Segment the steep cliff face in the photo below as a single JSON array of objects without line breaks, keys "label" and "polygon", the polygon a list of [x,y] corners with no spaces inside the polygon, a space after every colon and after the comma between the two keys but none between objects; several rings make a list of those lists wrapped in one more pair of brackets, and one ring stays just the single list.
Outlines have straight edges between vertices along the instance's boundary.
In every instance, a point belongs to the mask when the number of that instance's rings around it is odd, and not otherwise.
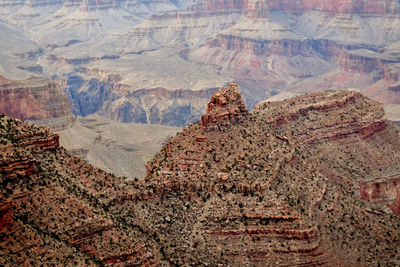
[{"label": "steep cliff face", "polygon": [[395,176],[393,177],[387,177],[365,182],[360,185],[360,194],[362,199],[369,200],[375,202],[382,203],[386,204],[389,209],[395,214],[400,214],[400,195],[399,197],[400,189],[400,177]]},{"label": "steep cliff face", "polygon": [[62,87],[66,88],[72,108],[72,112],[77,115],[84,116],[94,113],[106,118],[126,123],[161,124],[171,126],[184,126],[198,121],[205,109],[207,101],[216,88],[210,88],[195,91],[179,89],[173,90],[162,88],[141,89],[135,90],[128,85],[120,83],[121,78],[119,75],[107,74],[99,70],[96,71],[84,69],[84,75],[71,76],[67,79],[63,79],[59,81]]},{"label": "steep cliff face", "polygon": [[357,49],[348,51],[344,51],[340,57],[339,67],[340,71],[363,76],[367,79],[372,79],[372,83],[366,86],[365,94],[377,100],[387,104],[398,104],[398,97],[400,96],[398,91],[399,75],[398,63],[399,59],[397,53],[390,49],[382,49],[375,51],[364,49]]},{"label": "steep cliff face", "polygon": [[64,5],[67,7],[72,7],[76,6],[80,7],[84,10],[99,9],[109,9],[114,8],[117,6],[132,7],[136,6],[136,7],[140,6],[144,4],[151,5],[166,5],[164,6],[172,5],[181,6],[186,5],[192,1],[190,0],[169,1],[151,0],[146,1],[130,0],[118,0],[114,1],[106,0],[91,0],[87,1],[79,0],[58,0],[54,1],[48,0],[33,0],[35,1],[24,0],[14,1],[2,0],[0,3],[0,7],[20,7],[24,6],[29,7],[43,7]]},{"label": "steep cliff face", "polygon": [[123,122],[130,122],[150,124],[159,124],[171,126],[184,126],[190,123],[194,123],[198,121],[206,106],[207,100],[216,89],[214,88],[196,91],[184,90],[168,90],[164,88],[156,88],[154,89],[143,89],[134,91],[115,100],[106,102],[98,112],[102,116],[111,119]]},{"label": "steep cliff face", "polygon": [[[322,80],[327,80],[341,72],[344,76],[348,71],[364,78],[348,77],[346,85],[363,89],[374,86],[367,95],[386,103],[392,97],[396,82],[391,85],[378,82],[398,59],[395,52],[397,48],[390,50],[389,46],[399,40],[399,25],[395,17],[400,11],[400,4],[396,1],[319,1],[242,1],[226,2],[225,10],[240,10],[242,15],[232,26],[208,39],[205,43],[188,51],[187,57],[194,62],[217,65],[222,73],[233,73],[239,82],[247,80],[252,80],[265,87],[272,87],[276,92],[285,88],[289,91],[295,88],[307,88],[312,91],[318,91]],[[210,3],[203,1],[203,7],[208,5],[216,10],[223,10],[225,2]],[[262,15],[258,15],[250,10],[256,6],[258,11],[263,10]],[[334,88],[339,88],[343,81],[339,81]],[[385,25],[385,32],[377,25]]]},{"label": "steep cliff face", "polygon": [[51,126],[53,128],[62,128],[72,123],[73,118],[69,106],[68,100],[61,88],[54,82],[46,78],[38,78],[33,77],[20,81],[3,80],[2,84],[0,84],[0,112],[4,113],[9,116],[23,120],[28,120],[38,124]]},{"label": "steep cliff face", "polygon": [[232,124],[238,123],[246,119],[248,111],[247,110],[243,100],[236,84],[230,84],[229,87],[223,88],[223,90],[219,90],[212,96],[210,101],[207,106],[206,114],[202,116],[201,121],[202,126],[209,130],[219,130],[228,127]]},{"label": "steep cliff face", "polygon": [[211,40],[206,44],[210,47],[220,47],[224,49],[231,50],[238,52],[246,52],[258,56],[268,55],[287,56],[291,57],[296,55],[311,56],[314,50],[315,52],[327,57],[338,56],[342,47],[334,42],[329,40],[292,40],[288,39],[276,40],[268,40],[245,38],[239,36],[219,35],[215,39]]},{"label": "steep cliff face", "polygon": [[72,112],[77,115],[85,116],[98,112],[106,100],[111,100],[117,95],[115,91],[115,84],[119,80],[113,80],[105,79],[94,77],[89,77],[88,80],[81,77],[77,75],[71,75],[67,79],[60,82],[66,90],[72,108]]},{"label": "steep cliff face", "polygon": [[349,52],[350,53],[345,53],[342,58],[341,58],[339,67],[343,70],[348,72],[357,73],[370,73],[374,71],[383,71],[385,64],[388,62],[384,59],[373,57],[369,57],[368,55],[364,55],[356,54]]}]

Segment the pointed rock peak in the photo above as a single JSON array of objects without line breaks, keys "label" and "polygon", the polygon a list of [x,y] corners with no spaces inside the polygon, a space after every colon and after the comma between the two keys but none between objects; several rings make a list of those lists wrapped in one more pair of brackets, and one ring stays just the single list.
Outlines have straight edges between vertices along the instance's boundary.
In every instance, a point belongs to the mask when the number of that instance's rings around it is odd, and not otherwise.
[{"label": "pointed rock peak", "polygon": [[202,116],[202,125],[206,131],[218,130],[222,130],[226,128],[235,123],[240,122],[247,116],[248,112],[237,85],[232,83],[228,86],[222,88],[218,90],[212,95],[211,100],[208,104],[206,114]]}]

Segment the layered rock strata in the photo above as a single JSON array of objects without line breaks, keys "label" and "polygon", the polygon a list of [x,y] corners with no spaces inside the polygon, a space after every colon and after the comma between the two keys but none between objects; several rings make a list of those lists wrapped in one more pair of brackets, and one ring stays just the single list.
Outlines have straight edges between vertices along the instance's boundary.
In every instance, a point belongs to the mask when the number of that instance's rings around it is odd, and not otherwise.
[{"label": "layered rock strata", "polygon": [[61,88],[54,82],[46,78],[29,77],[27,79],[19,81],[3,79],[0,85],[0,112],[4,113],[9,116],[23,120],[27,120],[40,125],[45,125],[49,126],[53,129],[61,129],[73,123],[73,119],[68,100]]},{"label": "layered rock strata", "polygon": [[201,121],[202,126],[207,130],[213,130],[222,129],[227,127],[231,124],[237,123],[243,121],[246,117],[248,113],[240,92],[236,84],[230,84],[229,86],[222,89],[213,94],[210,101],[207,106],[206,114],[202,116]]},{"label": "layered rock strata", "polygon": [[[395,244],[395,240],[386,243],[384,226],[379,223],[381,215],[387,218],[393,226],[395,216],[382,212],[370,213],[369,203],[362,200],[358,191],[366,179],[380,166],[382,170],[394,167],[398,173],[400,141],[397,127],[384,119],[382,105],[366,98],[357,90],[327,92],[302,96],[280,102],[261,104],[242,121],[230,124],[224,108],[220,108],[220,99],[228,94],[226,87],[215,93],[210,102],[215,118],[226,118],[213,121],[224,131],[210,131],[204,123],[191,126],[169,142],[148,166],[147,182],[152,184],[147,190],[137,194],[129,194],[116,200],[117,206],[124,202],[147,203],[149,208],[172,195],[188,195],[184,206],[187,210],[203,208],[199,222],[191,227],[191,219],[185,220],[184,229],[205,229],[198,238],[201,242],[192,245],[217,259],[214,263],[239,264],[246,262],[253,264],[284,264],[304,266],[316,264],[323,266],[357,264],[367,257],[369,261],[381,261],[366,253],[369,241],[359,232],[361,228],[376,237],[379,244]],[[357,255],[349,254],[338,246],[356,248],[363,252]],[[389,197],[385,200],[372,209],[385,210],[385,205],[396,200]],[[168,221],[177,223],[179,216],[191,216],[180,214],[170,215]],[[175,258],[174,263],[183,263],[185,258],[190,262],[194,257]],[[192,200],[196,196],[202,198],[204,205]],[[391,192],[396,192],[396,186],[387,185]],[[397,152],[389,155],[385,151],[390,148]],[[285,196],[282,203],[278,195]],[[169,253],[178,253],[176,248]],[[389,262],[398,262],[396,257]],[[216,251],[206,248],[215,247]],[[392,211],[397,212],[393,204]],[[354,236],[350,240],[345,236]]]},{"label": "layered rock strata", "polygon": [[380,178],[365,182],[360,185],[360,194],[362,199],[380,203],[386,204],[389,209],[395,214],[400,214],[400,177],[396,176],[392,177]]},{"label": "layered rock strata", "polygon": [[[86,263],[128,266],[186,265],[237,266],[241,265],[270,266],[331,266],[396,265],[399,261],[399,228],[395,193],[399,184],[395,181],[400,171],[400,137],[398,127],[385,120],[382,105],[367,98],[356,90],[336,91],[305,95],[273,103],[261,103],[253,113],[247,113],[235,84],[219,90],[212,96],[205,125],[201,122],[189,126],[176,136],[172,137],[148,165],[146,180],[116,177],[96,168],[69,154],[61,148],[47,149],[36,146],[24,148],[14,137],[17,128],[27,133],[30,126],[3,116],[1,132],[4,143],[11,143],[29,155],[37,167],[35,174],[11,180],[1,189],[2,198],[11,200],[0,207],[1,225],[10,230],[2,232],[0,265],[21,264],[30,260],[56,264]],[[51,252],[38,257],[29,257],[44,249]],[[238,109],[226,117],[228,108]],[[386,177],[376,181],[372,177]]]}]

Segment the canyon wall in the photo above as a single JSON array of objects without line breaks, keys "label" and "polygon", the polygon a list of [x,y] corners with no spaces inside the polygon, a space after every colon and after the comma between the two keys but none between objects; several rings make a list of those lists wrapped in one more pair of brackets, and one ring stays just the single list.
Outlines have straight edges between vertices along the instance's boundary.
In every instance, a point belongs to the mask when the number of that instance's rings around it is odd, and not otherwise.
[{"label": "canyon wall", "polygon": [[273,55],[290,57],[299,55],[304,56],[310,56],[314,53],[318,53],[322,56],[329,58],[329,57],[338,56],[344,47],[333,42],[335,41],[321,39],[295,40],[286,39],[274,40],[267,40],[247,38],[236,36],[219,34],[216,38],[208,41],[206,45],[210,47],[220,47],[227,50],[231,50],[237,52],[244,52],[258,56],[264,56]]},{"label": "canyon wall", "polygon": [[[126,123],[161,124],[171,126],[183,126],[189,123],[197,122],[206,108],[207,100],[217,88],[207,88],[195,91],[180,89],[171,90],[163,88],[153,88],[133,90],[130,86],[119,83],[120,77],[113,75],[108,75],[100,71],[95,73],[86,69],[84,75],[71,76],[67,79],[61,79],[57,81],[66,90],[74,114],[84,116],[95,113],[100,115],[106,118]],[[88,76],[90,80],[86,80]]]},{"label": "canyon wall", "polygon": [[107,118],[123,122],[147,123],[154,124],[160,124],[172,126],[183,126],[187,124],[197,122],[205,108],[206,100],[216,89],[212,88],[198,91],[182,90],[175,90],[173,91],[162,88],[157,88],[153,89],[147,89],[137,90],[108,103],[107,101],[97,113]]},{"label": "canyon wall", "polygon": [[310,0],[293,1],[289,0],[280,1],[276,0],[268,0],[268,7],[272,10],[281,10],[291,12],[300,13],[305,12],[311,10],[315,10],[332,13],[333,14],[344,14],[348,13],[353,14],[385,14],[389,13],[394,12],[393,7],[393,3],[396,3],[396,1],[388,1],[382,0],[374,1],[352,0],[330,0],[326,1]]},{"label": "canyon wall", "polygon": [[[128,203],[144,204],[147,208],[161,203],[172,195],[189,195],[180,204],[186,212],[198,207],[192,200],[200,197],[203,203],[201,216],[197,215],[196,229],[202,229],[198,233],[197,251],[202,250],[216,258],[234,263],[247,261],[253,264],[329,265],[341,265],[345,262],[356,265],[368,257],[368,262],[376,261],[376,257],[363,253],[355,254],[344,249],[338,255],[327,247],[351,247],[366,251],[369,243],[363,235],[372,230],[380,245],[388,244],[385,237],[385,230],[377,227],[376,221],[383,217],[394,223],[397,211],[396,201],[397,183],[387,183],[370,203],[358,190],[365,187],[367,177],[376,176],[378,171],[384,173],[390,170],[398,173],[400,140],[397,127],[385,120],[382,105],[365,97],[357,90],[333,91],[305,95],[278,102],[264,102],[240,120],[229,120],[242,113],[230,113],[228,109],[242,106],[236,85],[232,84],[214,93],[202,122],[185,128],[182,133],[172,138],[148,165],[146,182],[152,184],[140,193],[121,195],[112,202],[116,207]],[[179,208],[164,216],[165,223],[174,222],[183,216],[190,216]],[[284,205],[274,196],[268,194],[272,191],[286,196]],[[166,248],[165,252],[176,256],[177,249]],[[185,260],[174,256],[173,261],[178,264]],[[392,148],[397,151],[390,155],[385,151]],[[345,241],[340,235],[353,237]],[[168,235],[162,235],[160,239],[165,241]],[[216,247],[217,251],[209,250],[208,247]],[[387,211],[386,203],[393,213]],[[242,241],[248,244],[245,250]],[[350,163],[357,158],[357,164]],[[140,210],[132,208],[131,212]]]},{"label": "canyon wall", "polygon": [[24,120],[28,120],[43,125],[45,124],[52,127],[53,129],[66,127],[72,123],[73,119],[67,97],[65,95],[61,88],[54,82],[46,78],[39,78],[31,77],[21,81],[9,80],[4,80],[0,86],[0,112],[12,117]]},{"label": "canyon wall", "polygon": [[[305,88],[311,92],[319,90],[353,88],[364,89],[367,95],[386,103],[392,103],[398,94],[398,68],[397,43],[400,39],[400,25],[397,18],[400,13],[400,3],[394,0],[364,1],[360,0],[320,1],[311,0],[293,1],[258,0],[144,1],[130,0],[108,1],[2,1],[5,12],[0,14],[3,22],[18,28],[23,38],[34,40],[34,47],[11,54],[30,61],[15,65],[19,72],[39,72],[60,82],[67,93],[74,114],[84,116],[95,113],[105,117],[125,122],[156,123],[181,126],[199,119],[210,95],[178,97],[160,93],[160,87],[172,92],[195,91],[208,91],[216,85],[209,83],[215,79],[220,87],[234,82],[240,85],[250,109],[258,102],[274,94],[286,91],[304,93]],[[29,23],[30,32],[24,31]],[[114,20],[104,19],[110,15]]]},{"label": "canyon wall", "polygon": [[333,91],[304,95],[278,102],[265,102],[257,106],[254,112],[247,112],[237,84],[230,84],[213,94],[203,121],[185,127],[182,132],[170,138],[149,164],[146,178],[142,180],[116,176],[94,167],[82,160],[71,155],[58,145],[56,136],[46,128],[39,128],[2,115],[0,121],[1,157],[0,161],[1,195],[6,201],[0,205],[0,265],[40,264],[71,265],[97,264],[109,266],[118,265],[156,266],[161,265],[209,265],[316,266],[396,265],[399,259],[398,235],[400,230],[398,223],[398,180],[400,153],[400,143],[398,127],[385,120],[382,105],[365,97],[357,90]]},{"label": "canyon wall", "polygon": [[323,1],[313,0],[304,0],[296,1],[286,0],[282,1],[274,0],[222,0],[210,1],[205,0],[200,1],[207,10],[236,9],[245,10],[254,7],[267,6],[269,10],[276,11],[276,10],[295,13],[303,13],[312,10],[316,10],[326,12],[333,14],[344,14],[348,13],[355,14],[385,14],[392,13],[396,11],[399,11],[393,3],[397,1],[389,1],[381,0],[377,1],[349,0],[342,0],[338,1],[334,0]]}]

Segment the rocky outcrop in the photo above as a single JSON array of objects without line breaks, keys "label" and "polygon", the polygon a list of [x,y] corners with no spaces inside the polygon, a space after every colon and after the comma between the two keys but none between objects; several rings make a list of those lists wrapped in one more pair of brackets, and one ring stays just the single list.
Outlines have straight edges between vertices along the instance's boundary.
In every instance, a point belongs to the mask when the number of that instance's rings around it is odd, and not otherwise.
[{"label": "rocky outcrop", "polygon": [[10,180],[14,180],[26,178],[36,173],[36,166],[33,158],[29,156],[29,154],[23,153],[23,151],[2,146],[0,147],[1,151],[0,158],[0,172],[2,175],[0,180],[2,183],[6,183]]},{"label": "rocky outcrop", "polygon": [[17,121],[1,113],[0,117],[2,120],[0,124],[0,132],[2,139],[2,144],[6,149],[10,144],[10,146],[21,147],[36,150],[54,150],[59,148],[59,139],[58,135],[51,132],[49,127],[38,127],[31,125],[27,127],[22,123],[18,119]]},{"label": "rocky outcrop", "polygon": [[[179,213],[160,220],[178,221],[181,216],[191,216],[177,211],[183,208],[186,212],[202,205],[202,214],[196,213],[196,228],[205,231],[196,238],[195,247],[220,260],[213,262],[236,263],[245,261],[254,264],[278,265],[282,262],[292,265],[330,264],[343,265],[354,260],[353,264],[365,257],[373,261],[374,256],[367,256],[368,244],[357,233],[362,229],[375,232],[374,236],[381,245],[386,244],[384,231],[372,228],[387,213],[378,213],[367,218],[364,213],[369,213],[368,203],[362,202],[359,194],[355,191],[369,173],[380,166],[393,167],[398,165],[400,142],[395,126],[383,119],[383,106],[366,98],[357,90],[347,90],[305,95],[274,103],[262,103],[239,123],[223,127],[223,131],[207,130],[208,119],[184,129],[182,133],[171,139],[156,157],[148,165],[146,180],[140,193],[121,195],[110,202],[122,208],[124,202],[131,202],[151,207],[173,196],[184,196],[183,206],[174,211]],[[230,87],[219,90],[212,96],[208,110],[226,112],[224,94]],[[339,255],[330,249],[339,243],[344,247],[356,247],[364,252],[356,256],[348,254],[345,250]],[[397,187],[388,183],[387,188],[392,194],[391,202],[381,202],[397,212]],[[285,196],[286,206],[271,195],[271,190]],[[341,234],[353,237],[351,243],[341,238]],[[213,120],[223,124],[230,118],[225,116],[225,120]],[[395,151],[391,156],[386,152],[389,147]],[[388,147],[380,147],[384,139]],[[357,157],[357,166],[351,163]],[[218,248],[213,252],[206,248]],[[140,212],[134,208],[129,212]],[[171,256],[177,250],[170,250]],[[395,223],[392,218],[389,224]]]},{"label": "rocky outcrop", "polygon": [[[70,155],[58,146],[58,136],[51,133],[48,128],[41,128],[1,115],[0,120],[0,181],[2,185],[0,195],[2,200],[13,199],[12,204],[7,201],[0,203],[0,244],[2,248],[0,264],[8,266],[12,263],[19,265],[28,261],[32,265],[37,265],[39,260],[60,264],[95,264],[111,265],[116,263],[129,265],[154,266],[157,262],[145,243],[139,240],[142,234],[136,229],[130,227],[122,226],[122,222],[117,219],[102,215],[106,207],[107,200],[116,196],[109,190],[123,181],[119,178],[95,168],[83,161]],[[127,244],[121,247],[119,243]],[[29,258],[33,255],[34,259]]]},{"label": "rocky outcrop", "polygon": [[384,178],[379,178],[369,181],[360,183],[360,194],[362,199],[371,201],[377,203],[382,203],[386,205],[395,215],[400,214],[400,176],[396,174],[396,176]]},{"label": "rocky outcrop", "polygon": [[1,181],[5,183],[14,180],[28,178],[36,173],[37,170],[35,162],[32,156],[25,149],[29,149],[40,155],[41,154],[48,150],[55,151],[59,146],[59,139],[58,135],[51,133],[49,128],[26,127],[26,126],[2,114],[1,116],[0,133],[0,165]]},{"label": "rocky outcrop", "polygon": [[0,86],[0,111],[11,117],[34,122],[40,125],[47,125],[54,129],[60,129],[69,125],[74,121],[69,106],[68,100],[61,88],[54,82],[46,78],[42,78],[30,77],[25,80],[19,81],[11,81],[3,82]]},{"label": "rocky outcrop", "polygon": [[246,118],[248,111],[247,113],[246,107],[236,84],[230,84],[229,86],[221,89],[215,92],[211,98],[211,100],[207,106],[206,114],[202,116],[201,121],[202,126],[208,131],[225,129],[231,125],[242,121]]}]

